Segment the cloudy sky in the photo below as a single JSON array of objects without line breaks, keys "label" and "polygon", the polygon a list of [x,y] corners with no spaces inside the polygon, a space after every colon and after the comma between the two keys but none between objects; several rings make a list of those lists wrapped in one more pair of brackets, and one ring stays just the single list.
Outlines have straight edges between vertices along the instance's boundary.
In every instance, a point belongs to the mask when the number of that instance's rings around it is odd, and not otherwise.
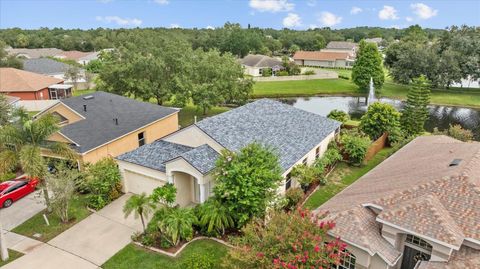
[{"label": "cloudy sky", "polygon": [[450,0],[425,1],[419,0],[386,1],[358,0],[354,1],[340,0],[306,0],[302,1],[284,0],[139,0],[55,0],[51,1],[31,0],[0,0],[0,28],[18,27],[32,29],[47,27],[80,28],[84,29],[102,27],[106,28],[159,27],[209,28],[222,26],[227,21],[240,23],[244,26],[249,25],[261,27],[303,29],[318,27],[345,28],[359,26],[375,26],[403,28],[413,24],[419,24],[423,27],[438,28],[463,24],[480,26],[480,0]]}]

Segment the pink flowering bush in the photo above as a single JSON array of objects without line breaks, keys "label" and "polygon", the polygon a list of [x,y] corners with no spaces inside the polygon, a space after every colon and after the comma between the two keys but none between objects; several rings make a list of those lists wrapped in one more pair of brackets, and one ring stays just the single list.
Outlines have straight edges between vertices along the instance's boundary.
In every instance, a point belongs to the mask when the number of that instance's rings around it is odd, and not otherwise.
[{"label": "pink flowering bush", "polygon": [[266,226],[262,220],[255,220],[246,225],[242,230],[243,236],[233,240],[234,244],[238,247],[230,250],[229,255],[224,264],[226,268],[285,268],[289,269],[318,268],[328,269],[331,264],[339,264],[343,258],[344,252],[346,245],[338,239],[330,240],[327,236],[327,231],[333,228],[335,224],[332,222],[325,222],[315,218],[308,210],[300,209],[298,211],[286,212],[275,212],[271,217]]}]

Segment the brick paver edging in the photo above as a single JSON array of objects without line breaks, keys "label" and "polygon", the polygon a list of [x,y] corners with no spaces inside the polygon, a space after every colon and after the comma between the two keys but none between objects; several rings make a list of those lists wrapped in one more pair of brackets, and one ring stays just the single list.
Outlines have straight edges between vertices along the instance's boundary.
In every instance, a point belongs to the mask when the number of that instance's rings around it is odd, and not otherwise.
[{"label": "brick paver edging", "polygon": [[154,247],[146,246],[138,242],[132,242],[136,245],[150,250],[158,253],[166,255],[172,257],[176,257],[181,253],[183,249],[191,243],[198,240],[212,240],[231,248],[235,248],[236,247],[220,239],[212,237],[199,236],[186,243],[178,250],[174,253],[171,253]]}]

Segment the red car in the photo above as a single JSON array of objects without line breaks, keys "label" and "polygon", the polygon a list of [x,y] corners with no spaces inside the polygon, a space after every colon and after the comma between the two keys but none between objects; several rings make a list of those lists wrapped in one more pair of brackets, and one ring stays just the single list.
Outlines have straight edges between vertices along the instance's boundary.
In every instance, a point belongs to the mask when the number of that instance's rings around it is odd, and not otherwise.
[{"label": "red car", "polygon": [[37,178],[30,179],[26,177],[21,177],[10,181],[6,181],[0,184],[0,207],[5,208],[10,207],[14,202],[31,193],[34,192],[38,183],[39,182]]}]

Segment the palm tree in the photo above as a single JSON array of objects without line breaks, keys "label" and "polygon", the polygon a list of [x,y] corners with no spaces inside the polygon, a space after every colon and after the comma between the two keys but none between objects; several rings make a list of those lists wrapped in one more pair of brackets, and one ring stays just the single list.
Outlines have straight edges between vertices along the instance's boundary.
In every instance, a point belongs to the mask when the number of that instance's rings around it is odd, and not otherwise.
[{"label": "palm tree", "polygon": [[140,217],[142,223],[143,229],[143,233],[146,234],[145,219],[151,214],[155,208],[154,202],[144,193],[138,195],[136,194],[130,197],[126,202],[123,208],[124,215],[126,219],[130,214],[134,213],[135,220],[139,218]]},{"label": "palm tree", "polygon": [[[52,114],[47,114],[39,118],[34,120],[23,111],[21,110],[15,114],[15,122],[0,128],[0,173],[5,173],[13,170],[19,168],[26,174],[31,177],[37,177],[40,179],[44,179],[47,173],[47,166],[45,161],[41,154],[41,150],[46,150],[51,152],[60,157],[70,160],[76,160],[78,154],[65,143],[60,142],[48,141],[49,137],[60,130],[58,123],[58,117]],[[48,209],[50,208],[48,194],[44,180],[42,180],[43,191]]]},{"label": "palm tree", "polygon": [[225,229],[230,228],[234,226],[234,221],[228,209],[215,199],[210,199],[198,208],[199,218],[199,224],[207,229],[207,232],[212,233],[210,232],[214,231],[222,235],[226,234],[225,233]]}]

